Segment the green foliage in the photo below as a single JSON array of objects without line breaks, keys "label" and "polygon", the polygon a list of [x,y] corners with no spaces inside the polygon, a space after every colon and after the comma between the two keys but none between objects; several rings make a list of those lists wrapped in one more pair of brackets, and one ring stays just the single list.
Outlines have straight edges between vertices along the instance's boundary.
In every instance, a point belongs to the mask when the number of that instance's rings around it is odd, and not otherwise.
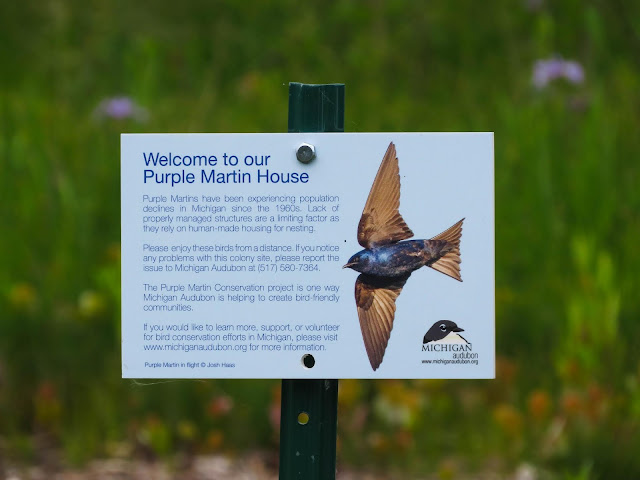
[{"label": "green foliage", "polygon": [[[441,478],[453,478],[459,472],[498,468],[509,472],[526,461],[555,478],[634,478],[640,476],[640,368],[637,287],[640,196],[639,177],[640,84],[638,26],[640,7],[630,2],[502,2],[304,2],[152,2],[49,1],[1,3],[0,175],[0,253],[0,436],[10,457],[33,460],[43,435],[61,447],[71,463],[123,451],[137,455],[167,456],[176,451],[201,452],[273,446],[277,440],[278,381],[133,382],[120,379],[119,140],[120,132],[286,132],[287,82],[346,82],[347,131],[496,131],[496,283],[498,374],[496,381],[341,382],[340,458],[347,462],[395,469],[438,472]],[[585,83],[575,86],[558,79],[539,91],[530,85],[534,61],[557,54],[577,60],[585,67]],[[103,118],[95,111],[103,98],[126,94],[149,112],[147,120]]]}]

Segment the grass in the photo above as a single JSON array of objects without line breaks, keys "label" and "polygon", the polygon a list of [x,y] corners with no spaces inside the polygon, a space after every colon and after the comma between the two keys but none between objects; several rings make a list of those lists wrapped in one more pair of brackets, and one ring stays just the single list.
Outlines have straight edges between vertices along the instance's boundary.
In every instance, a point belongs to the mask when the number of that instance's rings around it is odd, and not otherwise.
[{"label": "grass", "polygon": [[[119,451],[164,456],[177,452],[233,451],[251,448],[276,448],[277,434],[270,416],[278,407],[278,381],[179,381],[142,385],[120,379],[119,284],[119,133],[125,132],[286,132],[287,82],[345,82],[347,131],[496,131],[496,276],[498,377],[495,381],[341,382],[339,460],[396,471],[438,471],[443,478],[488,468],[509,472],[526,461],[548,478],[632,478],[640,474],[640,363],[635,346],[640,340],[637,286],[640,197],[638,164],[640,116],[639,7],[628,2],[549,2],[529,9],[524,2],[473,2],[429,4],[404,1],[363,3],[345,0],[340,2],[227,2],[81,2],[77,1],[5,2],[0,8],[1,51],[0,144],[3,171],[0,180],[0,312],[0,430],[7,456],[35,461],[41,435],[60,446],[71,463]],[[581,86],[556,81],[540,91],[530,86],[533,63],[558,53],[582,63],[587,77]],[[150,112],[148,121],[97,119],[93,111],[104,98],[126,94]]]}]

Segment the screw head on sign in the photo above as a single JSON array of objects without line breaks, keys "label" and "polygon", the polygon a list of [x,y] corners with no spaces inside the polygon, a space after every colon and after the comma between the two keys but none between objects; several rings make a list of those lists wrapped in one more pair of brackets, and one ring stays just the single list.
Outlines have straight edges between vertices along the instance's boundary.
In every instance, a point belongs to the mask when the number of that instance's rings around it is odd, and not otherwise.
[{"label": "screw head on sign", "polygon": [[302,163],[307,164],[311,162],[316,156],[316,151],[315,146],[307,143],[302,143],[298,148],[296,152],[296,156],[298,160]]}]

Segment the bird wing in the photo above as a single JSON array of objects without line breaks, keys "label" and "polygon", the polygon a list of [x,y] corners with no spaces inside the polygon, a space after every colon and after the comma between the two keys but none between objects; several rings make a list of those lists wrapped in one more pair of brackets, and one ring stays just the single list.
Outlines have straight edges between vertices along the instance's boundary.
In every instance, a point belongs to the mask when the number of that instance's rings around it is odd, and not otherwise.
[{"label": "bird wing", "polygon": [[410,275],[392,278],[386,278],[376,277],[364,274],[360,274],[355,283],[355,296],[359,320],[365,346],[370,363],[374,371],[378,368],[382,361],[392,330],[396,307],[395,302]]},{"label": "bird wing", "polygon": [[358,243],[367,249],[392,243],[412,237],[413,233],[399,213],[400,193],[400,181],[398,161],[396,154],[395,145],[391,142],[382,161],[372,186],[359,223],[357,235]]}]

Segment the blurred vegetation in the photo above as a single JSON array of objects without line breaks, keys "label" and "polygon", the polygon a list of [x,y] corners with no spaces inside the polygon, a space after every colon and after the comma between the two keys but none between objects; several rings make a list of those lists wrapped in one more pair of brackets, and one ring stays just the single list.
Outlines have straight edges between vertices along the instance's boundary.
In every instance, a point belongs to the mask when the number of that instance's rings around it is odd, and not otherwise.
[{"label": "blurred vegetation", "polygon": [[[121,132],[286,132],[288,81],[347,84],[347,131],[495,131],[496,227],[497,380],[489,381],[340,381],[339,461],[365,467],[408,472],[438,472],[443,480],[474,471],[512,472],[526,464],[545,478],[581,479],[640,478],[640,304],[638,294],[640,219],[640,4],[628,1],[366,2],[220,1],[158,2],[46,1],[1,2],[0,9],[0,152],[2,167],[0,182],[0,456],[38,462],[42,445],[56,445],[73,464],[102,454],[172,458],[174,453],[231,452],[252,448],[276,448],[279,407],[279,381],[176,381],[145,384],[120,379],[119,136]],[[534,62],[555,55],[578,61],[585,71],[584,83],[573,85],[561,78],[538,90],[531,85]],[[127,96],[148,112],[148,120],[96,116],[99,102],[118,95]]]}]

